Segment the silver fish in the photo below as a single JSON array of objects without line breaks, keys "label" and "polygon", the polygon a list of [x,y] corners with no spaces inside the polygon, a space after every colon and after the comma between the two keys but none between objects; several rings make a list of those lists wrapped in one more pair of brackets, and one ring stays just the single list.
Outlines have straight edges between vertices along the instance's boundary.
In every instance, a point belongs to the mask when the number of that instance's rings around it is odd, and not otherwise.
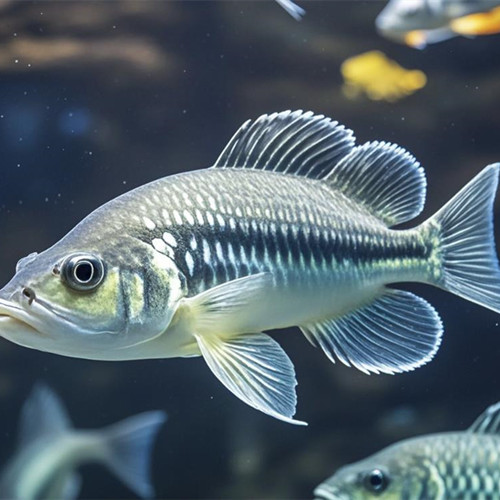
[{"label": "silver fish", "polygon": [[317,500],[461,500],[472,499],[500,500],[500,403],[496,403],[481,414],[467,431],[434,434],[408,439],[392,445],[365,459],[340,469],[331,477],[317,487],[314,492]]},{"label": "silver fish", "polygon": [[102,430],[77,430],[72,427],[68,416],[61,402],[54,392],[45,385],[37,384],[23,407],[20,422],[18,450],[0,474],[0,498],[27,500],[38,498],[77,498],[82,480],[76,470],[81,465],[94,462],[104,464],[138,495],[144,498],[149,498],[155,494],[149,478],[149,467],[151,451],[155,436],[167,418],[163,411],[153,411],[139,414]]},{"label": "silver fish", "polygon": [[295,20],[300,21],[304,15],[305,14],[305,10],[291,0],[276,0],[278,4],[290,14]]},{"label": "silver fish", "polygon": [[411,155],[396,145],[375,141],[356,146],[352,132],[334,121],[311,112],[287,111],[244,122],[211,168],[165,177],[124,194],[95,210],[49,250],[20,259],[15,276],[0,292],[0,335],[20,345],[67,356],[105,360],[202,356],[216,377],[240,399],[255,408],[284,421],[296,423],[296,380],[293,365],[278,343],[262,331],[298,325],[310,343],[321,348],[331,361],[337,359],[366,373],[396,373],[412,370],[430,361],[441,343],[442,325],[437,313],[427,302],[411,293],[385,287],[390,283],[416,281],[435,285],[493,310],[500,312],[500,276],[493,239],[492,208],[500,164],[489,165],[431,218],[416,228],[398,231],[390,228],[417,216],[423,208],[426,184],[423,170]]},{"label": "silver fish", "polygon": [[[407,44],[416,48],[423,48],[428,44],[439,42],[461,34],[468,36],[497,33],[500,29],[500,0],[390,0],[386,6],[377,17],[375,23],[378,30],[382,35],[389,39]],[[484,13],[480,18],[466,17],[477,13]]]}]

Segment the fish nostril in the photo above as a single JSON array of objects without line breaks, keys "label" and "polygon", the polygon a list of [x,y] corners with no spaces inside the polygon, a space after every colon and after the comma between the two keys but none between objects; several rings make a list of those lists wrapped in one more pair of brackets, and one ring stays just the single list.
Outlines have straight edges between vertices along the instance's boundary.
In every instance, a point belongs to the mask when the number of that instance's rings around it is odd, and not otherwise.
[{"label": "fish nostril", "polygon": [[35,293],[32,289],[28,287],[24,287],[22,291],[23,296],[27,298],[28,300],[28,305],[31,305],[33,301],[34,301],[36,297]]}]

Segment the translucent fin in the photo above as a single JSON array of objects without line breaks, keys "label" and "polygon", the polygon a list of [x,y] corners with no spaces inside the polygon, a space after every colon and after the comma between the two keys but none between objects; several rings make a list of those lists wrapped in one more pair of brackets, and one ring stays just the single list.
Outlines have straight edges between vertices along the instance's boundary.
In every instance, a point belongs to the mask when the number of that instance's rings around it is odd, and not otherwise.
[{"label": "translucent fin", "polygon": [[37,383],[23,406],[21,413],[18,443],[19,448],[36,440],[41,437],[45,437],[50,434],[59,433],[71,427],[71,423],[66,411],[57,395],[46,385],[42,383]]},{"label": "translucent fin", "polygon": [[166,414],[162,411],[152,411],[139,414],[111,426],[103,431],[107,445],[108,452],[106,462],[109,468],[128,486],[138,495],[143,498],[151,498],[155,494],[150,478],[150,466],[153,442],[161,426],[166,420]]},{"label": "translucent fin", "polygon": [[500,434],[500,402],[487,408],[473,423],[468,430],[469,432],[483,434]]},{"label": "translucent fin", "polygon": [[300,21],[305,13],[305,10],[290,0],[276,0],[279,5],[289,13],[295,20]]},{"label": "translucent fin", "polygon": [[493,228],[493,204],[498,182],[499,162],[486,167],[440,210],[421,227],[438,228],[440,243],[439,255],[442,267],[442,275],[433,282],[435,284],[466,299],[500,313],[500,272],[495,247]]},{"label": "translucent fin", "polygon": [[450,22],[450,26],[453,31],[461,35],[467,36],[486,35],[496,34],[500,32],[500,6],[488,12],[475,13],[455,19]]},{"label": "translucent fin", "polygon": [[355,146],[352,131],[324,116],[298,110],[262,115],[254,121],[246,121],[231,139],[215,163],[214,167],[233,167],[273,171],[319,179],[331,171],[335,164]]},{"label": "translucent fin", "polygon": [[364,206],[374,215],[390,226],[410,220],[418,215],[423,209],[426,191],[426,181],[424,171],[412,155],[396,145],[382,142],[370,142],[354,148],[346,157],[342,158],[325,180],[333,187]]},{"label": "translucent fin", "polygon": [[292,418],[295,413],[297,399],[295,389],[297,384],[293,364],[277,342],[265,334],[257,333],[243,335],[229,339],[222,339],[215,335],[196,335],[199,346],[206,362],[216,377],[235,395],[250,406],[285,422],[302,425],[307,425]]},{"label": "translucent fin", "polygon": [[371,303],[344,316],[319,323],[300,326],[306,337],[321,347],[330,360],[335,361],[335,356],[346,365],[353,366],[366,373],[386,373],[391,374],[413,370],[431,360],[439,347],[442,334],[442,325],[438,315],[431,305],[419,297],[405,291],[385,289],[385,293]]},{"label": "translucent fin", "polygon": [[259,273],[227,282],[207,290],[193,297],[184,300],[184,305],[188,307],[193,318],[196,332],[201,333],[207,332],[214,333],[223,331],[228,332],[239,331],[237,324],[246,323],[246,319],[252,317],[258,310],[259,304],[265,301],[265,289],[272,285],[272,275],[268,273]]}]

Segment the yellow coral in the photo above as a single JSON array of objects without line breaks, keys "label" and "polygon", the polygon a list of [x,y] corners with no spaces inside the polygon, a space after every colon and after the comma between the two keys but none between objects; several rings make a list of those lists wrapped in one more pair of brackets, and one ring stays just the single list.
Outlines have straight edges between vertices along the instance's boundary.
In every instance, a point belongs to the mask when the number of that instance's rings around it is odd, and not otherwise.
[{"label": "yellow coral", "polygon": [[384,100],[393,102],[413,93],[425,86],[427,81],[426,75],[421,70],[407,70],[394,61],[388,59],[384,53],[374,50],[347,59],[341,66],[341,72],[344,79],[343,91],[346,97],[353,99],[364,93],[370,100]]}]

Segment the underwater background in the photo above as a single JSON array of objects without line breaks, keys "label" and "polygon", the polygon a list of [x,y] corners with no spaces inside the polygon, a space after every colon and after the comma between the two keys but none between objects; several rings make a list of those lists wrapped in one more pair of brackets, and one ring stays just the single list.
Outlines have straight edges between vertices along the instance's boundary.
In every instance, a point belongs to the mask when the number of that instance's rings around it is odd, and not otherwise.
[{"label": "underwater background", "polygon": [[[211,165],[241,123],[260,114],[287,109],[308,109],[330,116],[354,130],[359,143],[376,139],[395,142],[412,152],[426,170],[428,185],[427,204],[417,223],[431,215],[488,163],[500,161],[500,37],[456,38],[418,51],[383,39],[375,32],[374,21],[385,1],[299,1],[308,14],[298,23],[273,1],[0,1],[0,218],[1,284],[10,280],[19,258],[52,245],[94,208],[128,190],[163,176]],[[308,428],[287,425],[250,408],[230,394],[208,371],[203,358],[112,362],[85,361],[25,349],[0,338],[0,468],[13,453],[20,407],[36,380],[47,381],[62,398],[77,428],[97,428],[148,409],[165,409],[170,417],[158,438],[153,458],[153,481],[159,498],[311,498],[313,488],[341,465],[362,458],[399,439],[423,433],[465,429],[486,406],[500,399],[500,316],[435,288],[413,284],[403,287],[425,298],[439,311],[444,323],[443,343],[433,361],[409,374],[368,376],[327,359],[321,351],[310,346],[297,328],[272,333],[293,360],[299,382],[297,417],[310,423]],[[341,63],[348,58],[377,48],[406,68],[422,70],[428,78],[424,89],[396,102],[372,101],[363,96],[349,98],[342,89]],[[84,467],[82,498],[123,498],[132,494],[101,466]],[[500,216],[497,207],[495,223],[498,243]]]}]

